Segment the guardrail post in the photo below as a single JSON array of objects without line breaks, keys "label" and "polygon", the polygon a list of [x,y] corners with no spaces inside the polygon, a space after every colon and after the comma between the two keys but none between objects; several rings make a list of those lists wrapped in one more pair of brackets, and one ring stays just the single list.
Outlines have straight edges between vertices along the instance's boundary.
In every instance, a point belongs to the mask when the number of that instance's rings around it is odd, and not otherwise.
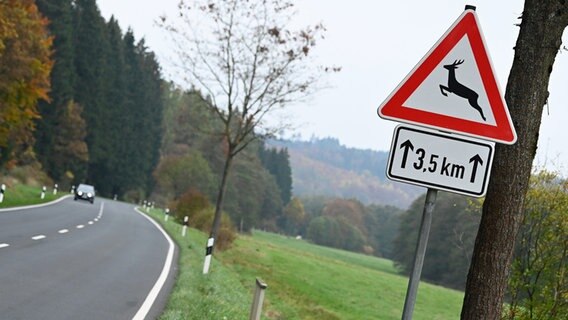
[{"label": "guardrail post", "polygon": [[252,304],[250,316],[249,320],[260,320],[260,317],[262,312],[262,308],[264,297],[264,290],[268,287],[266,286],[268,285],[258,278],[256,278],[256,285],[253,302]]}]

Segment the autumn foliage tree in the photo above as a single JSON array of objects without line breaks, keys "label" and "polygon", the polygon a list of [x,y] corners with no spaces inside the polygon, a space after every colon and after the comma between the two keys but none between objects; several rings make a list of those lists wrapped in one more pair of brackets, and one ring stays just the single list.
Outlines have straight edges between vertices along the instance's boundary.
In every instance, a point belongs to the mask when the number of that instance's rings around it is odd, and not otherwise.
[{"label": "autumn foliage tree", "polygon": [[300,199],[294,197],[283,209],[283,228],[286,233],[291,235],[298,234],[301,226],[305,223],[306,215],[303,205]]},{"label": "autumn foliage tree", "polygon": [[38,117],[37,106],[38,99],[48,100],[48,94],[50,87],[49,76],[53,63],[50,58],[51,52],[52,39],[48,34],[46,27],[48,22],[39,12],[33,0],[6,0],[0,2],[0,164],[5,164],[8,160],[15,159],[18,155],[30,150],[33,142],[34,119]]},{"label": "autumn foliage tree", "polygon": [[59,181],[65,184],[70,184],[74,180],[85,179],[80,173],[85,172],[89,157],[88,151],[88,147],[84,140],[87,134],[85,121],[81,116],[83,108],[71,99],[62,110],[59,110],[59,117],[58,130],[54,132],[52,149],[53,153],[49,155],[51,162],[59,164],[53,168],[55,173],[54,177],[59,179]]},{"label": "autumn foliage tree", "polygon": [[367,213],[365,208],[358,200],[334,199],[330,199],[325,204],[321,210],[321,216],[315,218],[310,221],[307,230],[307,238],[318,244],[330,246],[358,252],[362,251],[367,242],[368,231],[365,226],[365,216]]},{"label": "autumn foliage tree", "polygon": [[290,29],[289,23],[293,15],[292,3],[284,0],[262,1],[218,1],[205,0],[201,1],[179,1],[179,20],[170,21],[167,17],[162,17],[162,25],[172,36],[178,46],[179,66],[184,78],[197,87],[209,98],[210,105],[223,125],[215,134],[224,145],[224,164],[219,185],[211,237],[215,238],[219,226],[229,173],[235,156],[245,149],[253,141],[261,137],[272,135],[282,129],[284,125],[267,122],[269,116],[284,108],[290,103],[302,99],[316,91],[321,76],[326,70],[313,64],[312,51],[325,30],[321,24],[298,30]]}]

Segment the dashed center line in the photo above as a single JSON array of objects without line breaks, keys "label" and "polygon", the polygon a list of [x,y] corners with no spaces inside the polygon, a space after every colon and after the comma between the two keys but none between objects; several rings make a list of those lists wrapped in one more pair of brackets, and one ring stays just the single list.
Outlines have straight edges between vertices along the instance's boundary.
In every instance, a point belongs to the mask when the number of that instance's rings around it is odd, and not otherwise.
[{"label": "dashed center line", "polygon": [[[92,220],[88,221],[88,225],[92,225],[96,222],[97,222],[102,218],[104,207],[104,202],[102,202],[100,208],[99,212],[96,218]],[[45,235],[41,234],[30,237],[32,240],[36,241],[48,238]],[[69,232],[70,232],[69,229],[62,229],[57,232],[60,234],[65,234]],[[0,249],[5,248],[10,246],[10,244],[6,243],[0,243]],[[85,228],[85,225],[81,224],[76,226],[77,229],[81,229]]]}]

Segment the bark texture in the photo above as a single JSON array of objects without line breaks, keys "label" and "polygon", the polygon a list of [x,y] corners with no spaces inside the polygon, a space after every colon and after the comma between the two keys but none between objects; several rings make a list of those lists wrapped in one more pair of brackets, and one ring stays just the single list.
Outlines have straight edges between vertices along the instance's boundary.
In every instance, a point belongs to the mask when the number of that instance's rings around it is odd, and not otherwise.
[{"label": "bark texture", "polygon": [[519,229],[524,202],[536,150],[543,108],[548,98],[548,87],[550,76],[555,58],[561,47],[562,34],[568,24],[568,0],[526,0],[516,46],[514,59],[507,85],[505,96],[518,137],[517,143],[511,146],[497,145],[492,175],[489,185],[467,281],[461,319],[476,320],[500,320],[516,235]]}]

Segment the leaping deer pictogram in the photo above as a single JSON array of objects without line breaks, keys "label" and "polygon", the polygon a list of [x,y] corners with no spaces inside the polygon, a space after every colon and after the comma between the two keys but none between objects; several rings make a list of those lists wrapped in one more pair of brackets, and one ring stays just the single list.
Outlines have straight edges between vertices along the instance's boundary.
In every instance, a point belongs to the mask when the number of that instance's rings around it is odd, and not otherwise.
[{"label": "leaping deer pictogram", "polygon": [[455,69],[465,61],[463,60],[456,60],[452,63],[443,67],[449,71],[448,80],[448,86],[439,85],[441,92],[444,96],[448,96],[447,95],[446,91],[455,94],[460,97],[467,99],[470,106],[477,110],[480,114],[484,121],[486,121],[482,108],[479,105],[477,101],[478,99],[478,94],[471,89],[458,82],[455,76]]}]

